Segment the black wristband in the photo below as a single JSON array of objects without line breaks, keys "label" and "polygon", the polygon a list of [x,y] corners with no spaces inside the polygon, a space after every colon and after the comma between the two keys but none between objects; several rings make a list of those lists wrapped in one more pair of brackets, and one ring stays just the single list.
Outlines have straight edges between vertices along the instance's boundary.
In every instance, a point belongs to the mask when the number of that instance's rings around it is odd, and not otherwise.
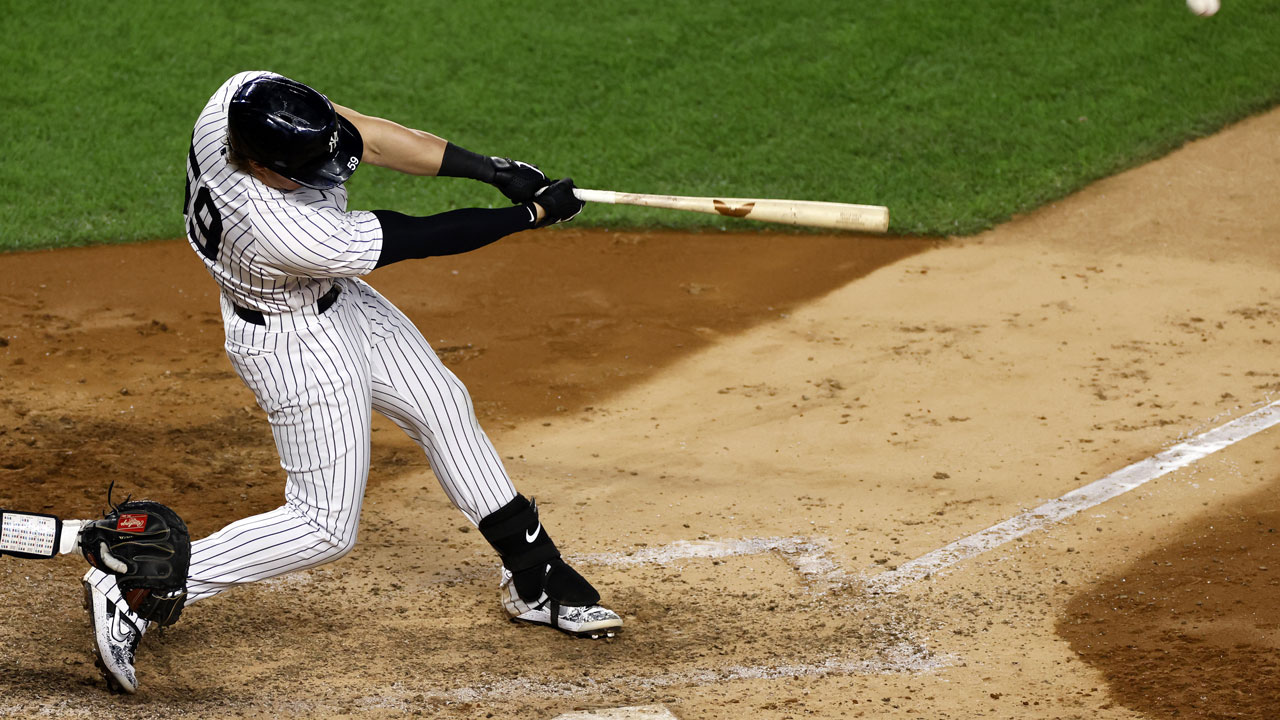
[{"label": "black wristband", "polygon": [[473,179],[488,183],[492,182],[495,176],[496,169],[491,158],[465,149],[448,141],[444,151],[438,175],[444,177],[460,177]]},{"label": "black wristband", "polygon": [[380,223],[383,235],[382,250],[375,267],[380,267],[406,259],[457,254],[480,248],[510,234],[534,227],[536,209],[529,204],[499,209],[485,209],[471,208],[455,210],[426,217],[415,217],[388,210],[372,211]]}]

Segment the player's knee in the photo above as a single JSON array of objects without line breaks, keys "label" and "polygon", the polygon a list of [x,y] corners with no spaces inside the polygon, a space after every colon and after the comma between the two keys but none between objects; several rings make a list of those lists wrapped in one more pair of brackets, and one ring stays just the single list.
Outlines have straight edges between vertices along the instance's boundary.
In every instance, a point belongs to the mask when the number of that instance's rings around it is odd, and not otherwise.
[{"label": "player's knee", "polygon": [[[469,392],[461,382],[456,380],[447,384],[449,396],[455,407],[470,410],[472,407]],[[471,418],[474,418],[474,411],[465,414],[470,414]]]},{"label": "player's knee", "polygon": [[322,553],[323,558],[325,562],[333,562],[347,555],[354,549],[356,542],[354,535],[349,538],[337,538],[330,536],[326,538],[326,543]]},{"label": "player's knee", "polygon": [[357,536],[355,524],[350,523],[322,522],[309,518],[304,518],[309,528],[308,534],[312,550],[311,561],[319,563],[327,563],[337,560],[350,553],[355,548]]},{"label": "player's knee", "polygon": [[335,561],[349,554],[354,548],[356,544],[356,533],[354,528],[344,528],[337,529],[322,528],[315,534],[318,545],[317,550],[319,551],[316,559],[326,563]]}]

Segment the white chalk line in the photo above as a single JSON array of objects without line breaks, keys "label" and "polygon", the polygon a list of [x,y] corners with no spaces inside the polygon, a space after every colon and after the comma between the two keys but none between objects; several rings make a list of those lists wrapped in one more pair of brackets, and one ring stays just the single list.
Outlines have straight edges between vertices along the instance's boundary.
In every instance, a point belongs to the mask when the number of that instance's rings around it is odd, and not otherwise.
[{"label": "white chalk line", "polygon": [[664,546],[646,547],[634,551],[576,555],[574,559],[591,564],[625,567],[647,564],[669,564],[675,561],[689,559],[711,559],[743,555],[759,554],[775,550],[791,554],[823,552],[825,547],[809,538],[799,537],[776,537],[772,538],[746,538],[735,540],[678,540]]},{"label": "white chalk line", "polygon": [[630,706],[589,711],[577,711],[559,715],[551,720],[679,720],[666,706],[658,705],[647,705],[645,706]]},{"label": "white chalk line", "polygon": [[576,555],[568,559],[576,563],[622,567],[642,565],[670,565],[682,560],[699,559],[713,559],[777,552],[789,561],[796,571],[810,580],[824,581],[828,586],[847,584],[848,576],[829,556],[829,541],[823,538],[791,536],[793,537],[747,538],[732,540],[679,540],[663,546],[643,548],[635,551]]},{"label": "white chalk line", "polygon": [[1223,425],[1203,433],[1144,460],[1132,464],[1103,478],[979,532],[975,533],[867,580],[866,588],[872,593],[891,593],[951,566],[1033,532],[1044,529],[1082,511],[1128,492],[1152,480],[1189,465],[1214,453],[1280,423],[1280,401],[1276,401]]},{"label": "white chalk line", "polygon": [[549,697],[608,691],[616,692],[620,688],[637,691],[677,687],[693,687],[745,680],[766,680],[843,675],[919,674],[948,665],[951,661],[907,642],[878,649],[879,657],[875,659],[853,660],[834,656],[812,662],[762,666],[735,666],[718,669],[703,669],[606,678],[599,681],[587,678],[581,683],[548,682],[524,679],[505,680],[489,684],[455,689],[436,697],[459,702],[489,701],[532,696]]}]

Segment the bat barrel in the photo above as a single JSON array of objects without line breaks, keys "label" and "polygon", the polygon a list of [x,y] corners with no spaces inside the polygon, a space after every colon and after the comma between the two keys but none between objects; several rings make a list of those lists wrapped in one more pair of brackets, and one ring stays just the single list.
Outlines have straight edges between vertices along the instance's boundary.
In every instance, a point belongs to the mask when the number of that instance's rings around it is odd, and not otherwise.
[{"label": "bat barrel", "polygon": [[794,200],[746,198],[722,198],[639,194],[603,190],[575,189],[575,195],[582,201],[672,209],[802,226],[869,232],[884,232],[888,230],[889,212],[885,206]]}]

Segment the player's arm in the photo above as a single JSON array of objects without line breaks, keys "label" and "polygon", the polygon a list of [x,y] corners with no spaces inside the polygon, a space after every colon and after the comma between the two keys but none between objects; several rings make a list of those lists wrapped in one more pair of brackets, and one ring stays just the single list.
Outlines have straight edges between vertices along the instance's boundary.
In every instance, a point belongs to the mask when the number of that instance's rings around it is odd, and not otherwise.
[{"label": "player's arm", "polygon": [[417,217],[386,210],[373,211],[382,228],[382,249],[375,268],[407,259],[458,254],[477,249],[515,232],[568,220],[576,215],[585,204],[573,194],[574,185],[572,179],[561,179],[545,187],[528,203],[510,208],[490,209],[473,208],[456,210],[425,217]]},{"label": "player's arm", "polygon": [[435,176],[439,174],[447,141],[430,133],[412,129],[386,119],[366,115],[334,103],[335,110],[357,127],[364,144],[362,162],[414,175]]},{"label": "player's arm", "polygon": [[505,158],[487,156],[472,152],[428,132],[409,128],[389,120],[368,115],[334,104],[335,110],[352,123],[360,133],[364,144],[362,162],[414,175],[469,178],[492,184],[515,203],[528,203],[537,191],[550,184],[545,175],[533,165]]}]

